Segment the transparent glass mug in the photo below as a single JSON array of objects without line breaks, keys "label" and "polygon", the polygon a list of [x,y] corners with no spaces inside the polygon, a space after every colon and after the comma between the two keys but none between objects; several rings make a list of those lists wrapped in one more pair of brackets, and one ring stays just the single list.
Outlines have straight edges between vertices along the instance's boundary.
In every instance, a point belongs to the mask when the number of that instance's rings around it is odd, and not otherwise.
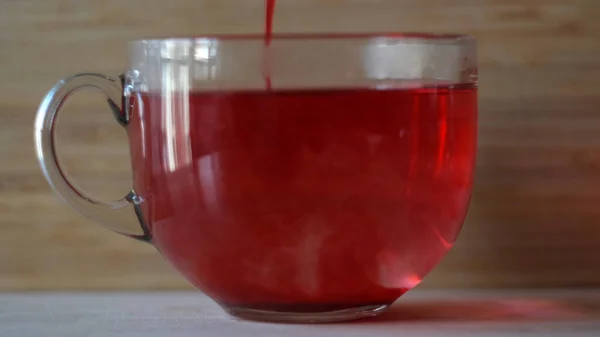
[{"label": "transparent glass mug", "polygon": [[[471,194],[477,139],[477,72],[475,40],[469,37],[454,35],[397,34],[391,35],[277,35],[266,50],[262,36],[229,36],[139,40],[131,43],[130,65],[120,81],[96,74],[79,74],[59,82],[42,101],[35,124],[36,151],[46,177],[56,193],[78,211],[117,232],[152,244],[185,278],[236,317],[271,321],[326,322],[352,319],[380,314],[403,294],[417,285],[453,246],[463,224]],[[86,86],[98,89],[105,94],[110,109],[128,134],[134,185],[122,200],[108,202],[93,199],[68,181],[57,161],[53,137],[56,117],[63,102],[75,91]],[[139,221],[139,232],[120,219],[120,212],[134,211]]]}]

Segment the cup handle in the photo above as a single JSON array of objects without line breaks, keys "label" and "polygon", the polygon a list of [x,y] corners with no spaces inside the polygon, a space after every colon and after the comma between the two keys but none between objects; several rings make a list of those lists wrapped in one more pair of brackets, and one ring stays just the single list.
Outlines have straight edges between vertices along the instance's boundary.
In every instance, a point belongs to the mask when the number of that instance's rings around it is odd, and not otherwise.
[{"label": "cup handle", "polygon": [[[128,97],[131,86],[125,83],[126,76],[122,75],[120,82],[112,78],[92,73],[82,73],[62,80],[58,83],[48,92],[38,108],[35,122],[34,133],[35,149],[39,163],[46,179],[56,194],[64,201],[85,216],[98,222],[114,232],[146,242],[151,242],[151,235],[143,219],[140,206],[141,200],[132,189],[122,199],[115,201],[103,201],[92,198],[70,181],[58,162],[55,143],[55,129],[57,116],[63,104],[71,94],[80,89],[91,88],[99,90],[105,95],[107,103],[121,126],[126,127],[129,120],[129,112],[127,108]],[[123,212],[131,211],[132,208],[141,224],[141,232],[123,219]]]}]

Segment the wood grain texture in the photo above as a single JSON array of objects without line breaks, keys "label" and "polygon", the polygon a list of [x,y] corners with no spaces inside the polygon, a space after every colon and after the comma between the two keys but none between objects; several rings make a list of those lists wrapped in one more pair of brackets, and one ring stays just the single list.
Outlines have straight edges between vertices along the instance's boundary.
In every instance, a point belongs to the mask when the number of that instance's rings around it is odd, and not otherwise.
[{"label": "wood grain texture", "polygon": [[[469,33],[478,38],[480,61],[480,145],[475,193],[467,221],[457,245],[439,267],[425,281],[423,287],[504,287],[600,286],[600,20],[600,1],[588,0],[279,0],[275,23],[277,32],[415,31]],[[0,177],[0,290],[37,289],[158,289],[190,287],[151,247],[113,234],[74,212],[53,195],[43,178],[34,157],[32,139],[34,113],[44,93],[62,77],[85,70],[118,75],[126,63],[125,42],[138,37],[262,31],[262,0],[127,0],[0,0]],[[67,169],[83,187],[102,197],[119,197],[130,185],[129,159],[125,136],[110,116],[100,98],[92,94],[81,94],[69,101],[59,127],[61,155]]]}]

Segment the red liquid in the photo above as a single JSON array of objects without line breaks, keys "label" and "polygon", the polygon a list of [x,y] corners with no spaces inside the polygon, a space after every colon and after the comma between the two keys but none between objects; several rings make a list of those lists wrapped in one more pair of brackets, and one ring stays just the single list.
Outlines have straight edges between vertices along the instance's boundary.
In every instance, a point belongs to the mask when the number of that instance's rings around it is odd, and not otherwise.
[{"label": "red liquid", "polygon": [[420,282],[452,246],[462,225],[470,196],[476,143],[476,90],[471,86],[393,90],[252,91],[173,93],[170,100],[157,94],[143,94],[144,111],[134,111],[129,129],[135,178],[135,189],[143,199],[143,214],[158,250],[192,283],[223,305],[267,310],[304,311],[322,311],[377,304],[389,304]]},{"label": "red liquid", "polygon": [[276,0],[265,0],[265,46],[269,46],[271,41],[273,28],[273,20],[275,8]]},{"label": "red liquid", "polygon": [[263,69],[265,80],[265,85],[268,91],[272,88],[272,83],[270,71],[269,58],[269,53],[268,49],[271,43],[272,38],[273,24],[273,20],[275,8],[276,0],[265,0],[265,39],[264,64]]}]

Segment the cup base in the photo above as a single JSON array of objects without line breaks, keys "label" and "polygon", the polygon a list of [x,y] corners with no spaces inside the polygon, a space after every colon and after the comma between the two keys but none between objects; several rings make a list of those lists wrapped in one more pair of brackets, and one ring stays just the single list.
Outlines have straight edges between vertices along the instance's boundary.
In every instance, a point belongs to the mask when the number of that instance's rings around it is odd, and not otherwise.
[{"label": "cup base", "polygon": [[236,318],[253,321],[283,323],[294,323],[298,324],[307,323],[331,323],[349,321],[377,316],[387,311],[390,306],[389,304],[384,304],[380,305],[371,305],[334,311],[318,312],[285,312],[269,311],[236,307],[228,308],[224,308],[228,314]]}]

